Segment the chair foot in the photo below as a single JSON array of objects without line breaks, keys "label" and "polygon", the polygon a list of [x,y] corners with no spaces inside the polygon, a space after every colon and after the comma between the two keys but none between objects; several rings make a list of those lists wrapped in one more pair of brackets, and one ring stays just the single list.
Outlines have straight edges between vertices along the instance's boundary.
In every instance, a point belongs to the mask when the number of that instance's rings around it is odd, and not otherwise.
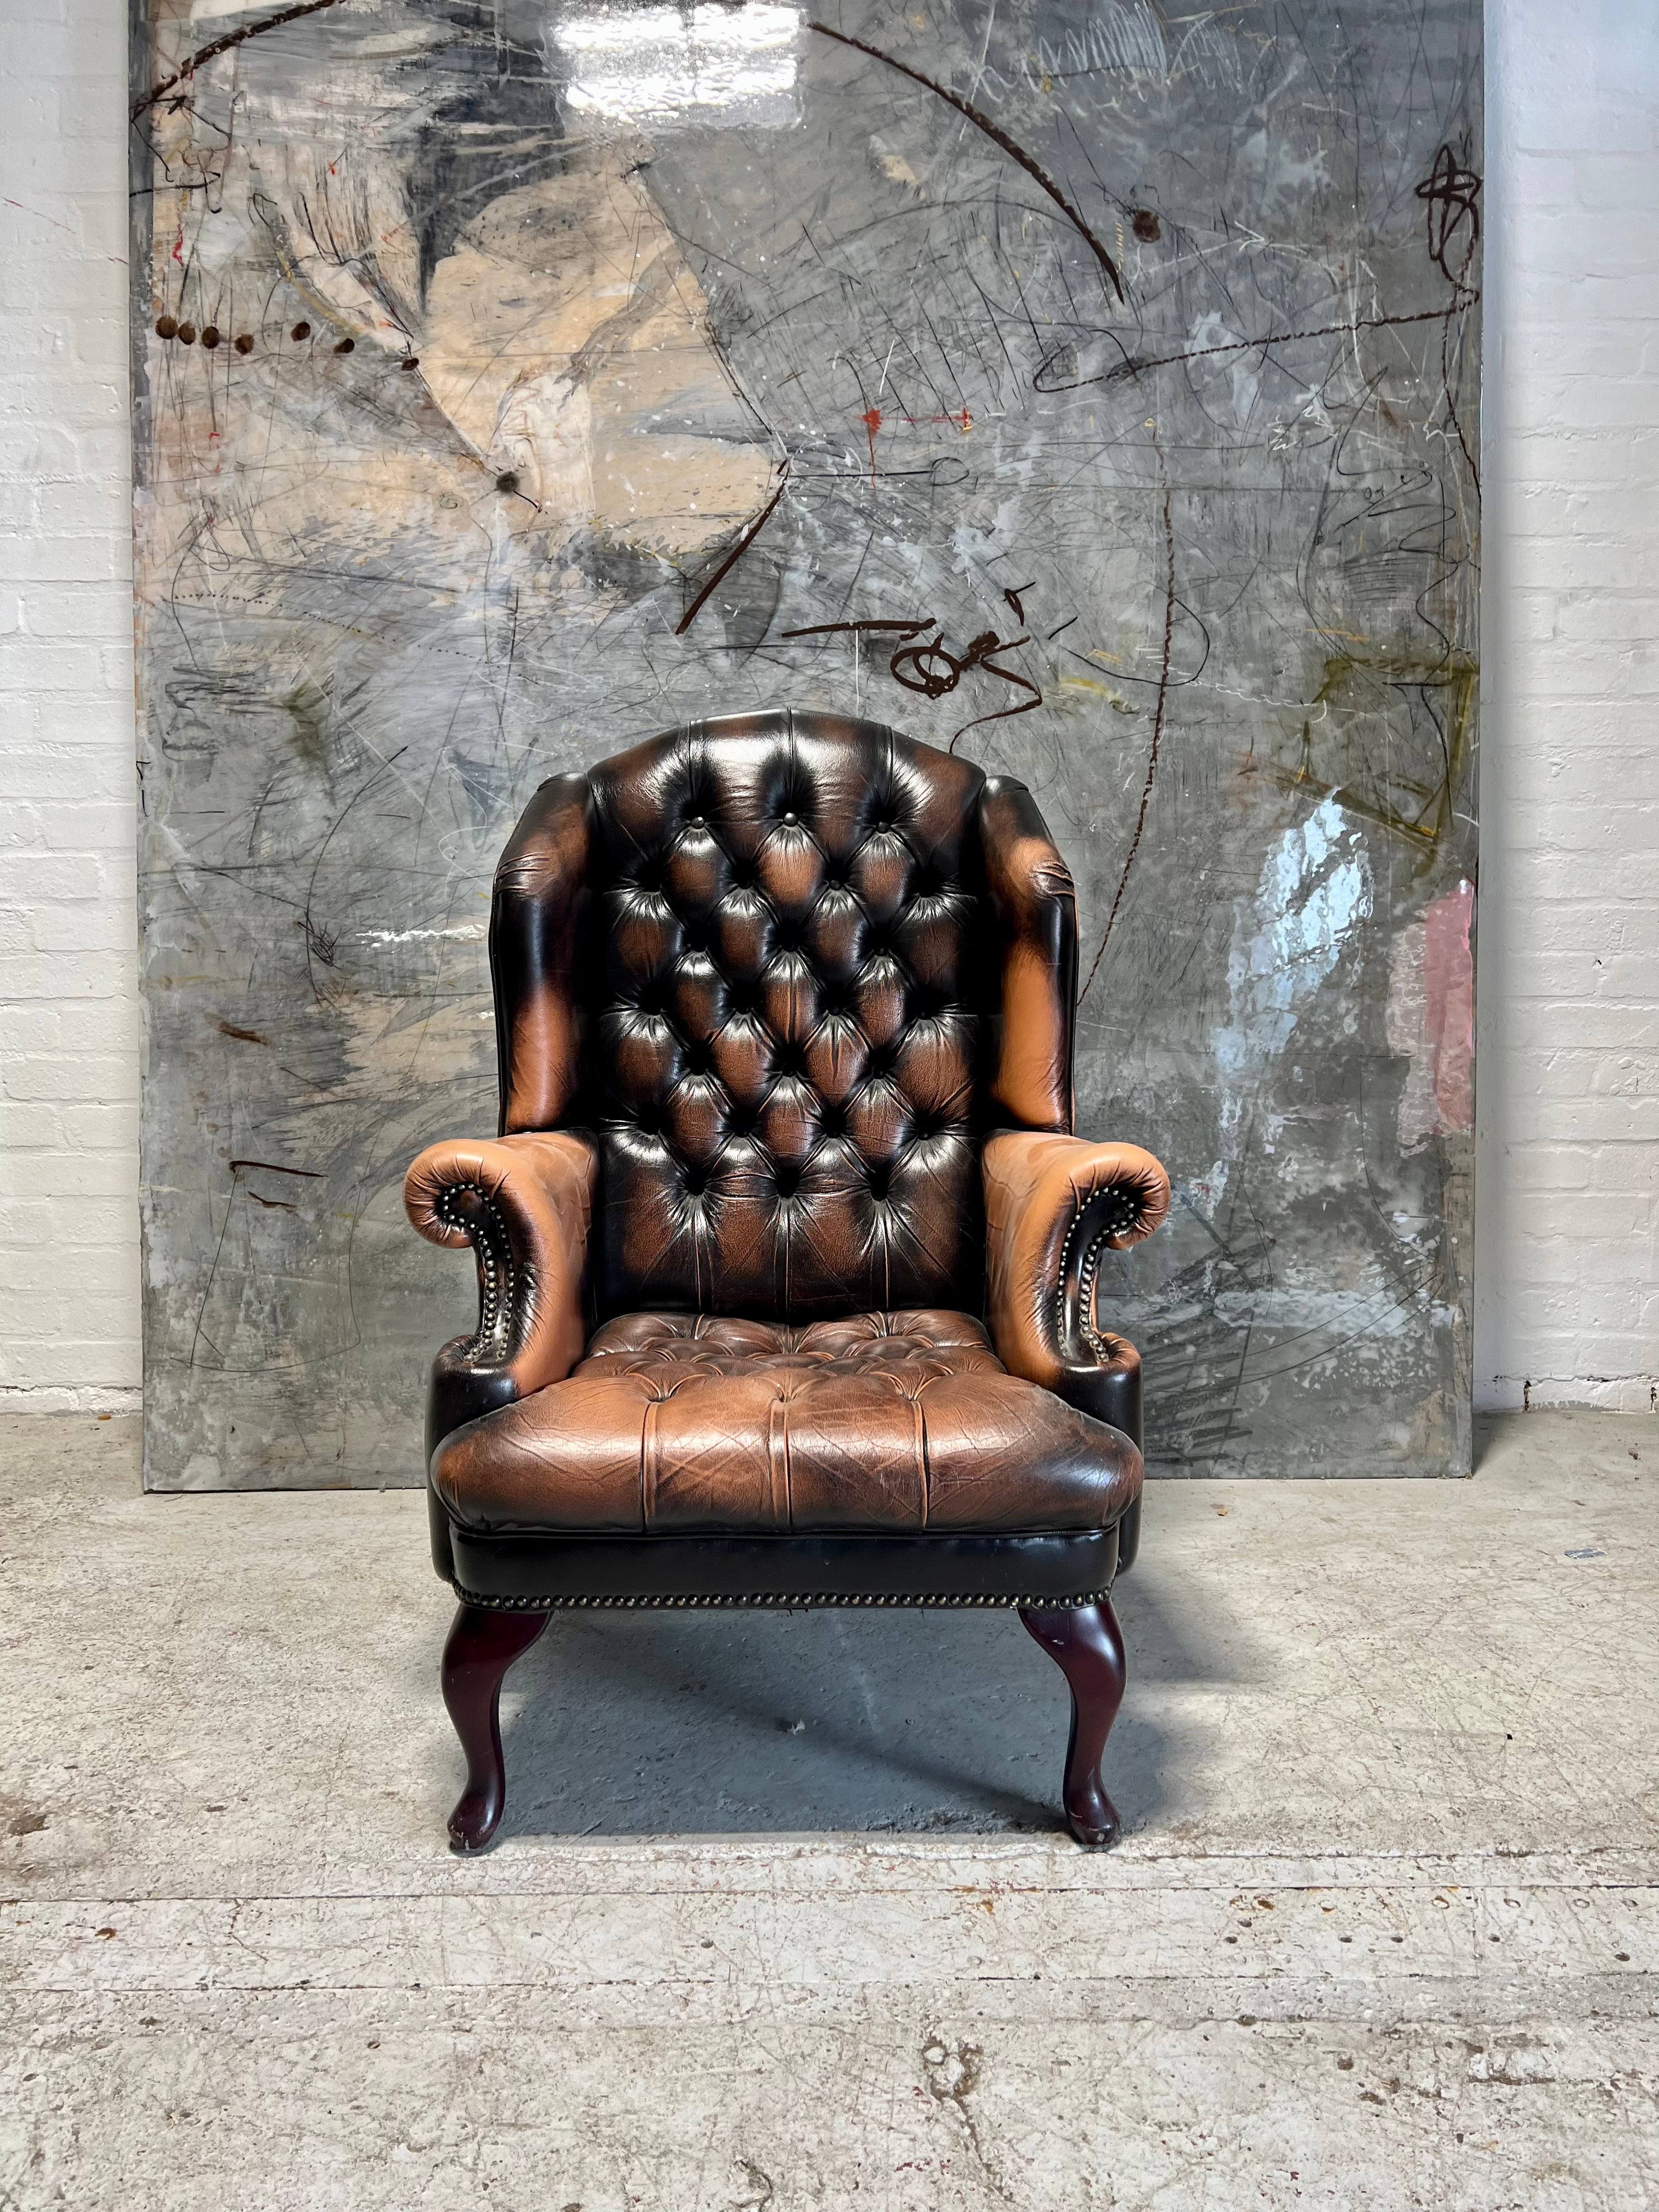
[{"label": "chair foot", "polygon": [[1064,1774],[1063,1799],[1066,1823],[1076,1841],[1087,1847],[1103,1848],[1117,1838],[1120,1819],[1103,1788],[1100,1770],[1102,1756],[1125,1691],[1126,1667],[1122,1635],[1109,1599],[1076,1609],[1022,1608],[1019,1615],[1025,1627],[1065,1673],[1072,1694],[1073,1716]]},{"label": "chair foot", "polygon": [[479,1852],[490,1843],[505,1808],[505,1768],[499,1723],[499,1697],[503,1679],[510,1665],[535,1643],[547,1626],[547,1613],[501,1610],[464,1604],[459,1608],[444,1650],[441,1678],[443,1698],[467,1761],[467,1784],[449,1820],[450,1847],[459,1852]]}]

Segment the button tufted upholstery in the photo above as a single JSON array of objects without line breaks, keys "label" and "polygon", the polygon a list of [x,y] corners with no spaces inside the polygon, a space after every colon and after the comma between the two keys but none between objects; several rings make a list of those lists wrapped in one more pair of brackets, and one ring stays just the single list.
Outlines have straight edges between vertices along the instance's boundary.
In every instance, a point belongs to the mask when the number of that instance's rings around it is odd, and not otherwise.
[{"label": "button tufted upholstery", "polygon": [[650,1297],[719,1311],[796,1316],[949,1300],[974,1281],[983,1241],[973,1126],[984,953],[974,768],[947,760],[924,775],[914,748],[888,732],[828,746],[799,728],[791,744],[769,731],[707,742],[660,740],[601,769],[591,779],[605,883],[600,900],[607,963],[596,1026],[604,1170],[601,1278],[605,1304],[618,1309]]},{"label": "button tufted upholstery", "polygon": [[784,709],[679,729],[536,792],[497,867],[491,931],[501,1107],[498,1137],[430,1145],[405,1178],[409,1218],[431,1241],[473,1247],[480,1277],[477,1328],[440,1350],[428,1395],[428,1497],[434,1564],[462,1599],[443,1661],[444,1695],[466,1753],[469,1780],[449,1824],[457,1849],[483,1849],[501,1820],[506,1787],[497,1704],[502,1675],[556,1606],[828,1604],[1010,1605],[1066,1673],[1073,1704],[1063,1797],[1072,1833],[1097,1846],[1118,1830],[1098,1763],[1124,1684],[1124,1650],[1106,1592],[1134,1553],[1140,1485],[1139,1357],[1096,1313],[1099,1256],[1155,1229],[1170,1201],[1164,1170],[1134,1145],[1085,1143],[1070,1133],[1077,931],[1071,878],[1027,790],[873,724]]},{"label": "button tufted upholstery", "polygon": [[863,1314],[797,1328],[776,1322],[684,1314],[631,1314],[602,1326],[569,1377],[449,1437],[434,1455],[433,1484],[459,1527],[475,1534],[777,1534],[1080,1529],[1108,1526],[1131,1500],[1139,1480],[1138,1456],[1126,1440],[1036,1385],[1007,1374],[978,1321],[949,1310]]},{"label": "button tufted upholstery", "polygon": [[422,1234],[477,1247],[483,1290],[479,1333],[444,1349],[434,1370],[430,1437],[435,1558],[452,1571],[451,1529],[477,1535],[990,1532],[1103,1529],[1121,1517],[1139,1487],[1139,1366],[1133,1348],[1094,1329],[1094,1261],[1103,1245],[1146,1233],[1168,1200],[1163,1170],[1134,1146],[1086,1146],[1070,1136],[1076,927],[1071,878],[1026,789],[876,725],[788,710],[690,726],[540,787],[498,867],[490,942],[501,1060],[501,1136],[430,1147],[409,1174],[406,1200]]},{"label": "button tufted upholstery", "polygon": [[[981,1078],[1001,975],[988,901],[981,772],[877,726],[795,715],[748,718],[673,733],[538,793],[503,863],[494,946],[504,1007],[506,1133],[584,1119],[598,1127],[603,1163],[596,1291],[603,1312],[649,1303],[796,1317],[915,1303],[977,1304],[984,1243],[976,1150],[986,1112]],[[1070,1054],[1049,1081],[1045,1127],[1066,1126]]]}]

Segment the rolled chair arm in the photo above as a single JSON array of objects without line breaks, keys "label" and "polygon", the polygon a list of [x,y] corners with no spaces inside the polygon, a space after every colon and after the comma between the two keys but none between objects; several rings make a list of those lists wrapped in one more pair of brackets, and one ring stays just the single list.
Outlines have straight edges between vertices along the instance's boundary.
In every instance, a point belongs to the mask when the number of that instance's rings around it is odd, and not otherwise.
[{"label": "rolled chair arm", "polygon": [[588,1237],[598,1170],[598,1146],[582,1133],[558,1132],[438,1143],[427,1148],[408,1170],[404,1197],[409,1218],[422,1236],[441,1245],[473,1248],[478,1270],[479,1316],[474,1333],[446,1344],[434,1361],[428,1413],[428,1453],[453,1428],[564,1377],[582,1354],[589,1326]]},{"label": "rolled chair arm", "polygon": [[983,1172],[987,1220],[988,1321],[996,1352],[1008,1370],[1036,1382],[1141,1443],[1139,1358],[1132,1344],[1099,1328],[1095,1310],[1095,1279],[1103,1250],[1126,1249],[1152,1233],[1168,1212],[1170,1192],[1167,1173],[1152,1155],[1134,1146],[1093,1142],[1050,1132],[1007,1131],[993,1135],[983,1150]]}]

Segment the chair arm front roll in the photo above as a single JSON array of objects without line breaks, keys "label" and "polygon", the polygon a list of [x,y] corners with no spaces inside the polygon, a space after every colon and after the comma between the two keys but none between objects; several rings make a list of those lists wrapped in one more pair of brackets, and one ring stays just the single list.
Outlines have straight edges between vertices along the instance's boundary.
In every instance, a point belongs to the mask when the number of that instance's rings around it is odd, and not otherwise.
[{"label": "chair arm front roll", "polygon": [[982,1153],[988,1243],[988,1318],[996,1352],[1006,1367],[1140,1441],[1140,1362],[1133,1346],[1098,1328],[1094,1309],[1095,1278],[1103,1249],[1122,1249],[1152,1234],[1166,1216],[1170,1202],[1169,1176],[1153,1156],[1133,1146],[1094,1142],[1046,1132],[1004,1131],[989,1139]]},{"label": "chair arm front roll", "polygon": [[451,1430],[566,1376],[584,1350],[590,1323],[588,1239],[598,1168],[598,1146],[586,1133],[556,1132],[439,1143],[426,1149],[409,1169],[404,1188],[405,1208],[413,1225],[434,1243],[473,1249],[479,1274],[479,1319],[475,1333],[445,1345],[434,1364],[428,1418],[428,1454]]}]

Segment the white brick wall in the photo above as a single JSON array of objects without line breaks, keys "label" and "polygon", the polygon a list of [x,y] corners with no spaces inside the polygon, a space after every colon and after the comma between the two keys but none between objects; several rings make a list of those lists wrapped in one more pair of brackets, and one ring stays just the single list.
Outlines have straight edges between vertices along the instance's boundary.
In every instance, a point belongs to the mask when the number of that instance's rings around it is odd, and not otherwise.
[{"label": "white brick wall", "polygon": [[139,1380],[137,1113],[139,1027],[137,1000],[126,311],[125,11],[122,0],[6,0],[1,13],[10,98],[0,168],[0,1403],[104,1410],[132,1401]]},{"label": "white brick wall", "polygon": [[[1651,1406],[1659,1371],[1659,13],[1650,0],[1505,0],[1489,10],[1486,583],[1476,1367],[1480,1401]],[[113,1405],[138,1384],[132,747],[126,465],[125,7],[121,0],[5,0],[9,132],[0,155],[0,1389],[40,1405]]]},{"label": "white brick wall", "polygon": [[1477,1396],[1488,1405],[1591,1403],[1648,1411],[1659,1384],[1659,10],[1648,0],[1591,0],[1566,9],[1548,0],[1505,0],[1488,9],[1482,817],[1476,1197]]}]

